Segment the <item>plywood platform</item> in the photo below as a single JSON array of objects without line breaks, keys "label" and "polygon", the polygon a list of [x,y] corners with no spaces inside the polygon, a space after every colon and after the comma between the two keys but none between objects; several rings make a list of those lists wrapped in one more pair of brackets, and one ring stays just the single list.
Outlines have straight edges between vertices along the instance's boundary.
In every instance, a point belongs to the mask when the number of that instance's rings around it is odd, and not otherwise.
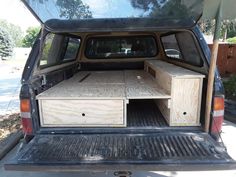
[{"label": "plywood platform", "polygon": [[64,100],[73,99],[155,99],[163,99],[170,98],[170,95],[166,94],[164,90],[160,87],[152,76],[146,72],[142,70],[131,70],[127,71],[109,71],[99,72],[95,71],[87,72],[80,72],[70,79],[62,82],[50,89],[38,95],[37,99],[41,100],[46,99],[53,99],[51,100],[59,99]]},{"label": "plywood platform", "polygon": [[38,95],[37,98],[39,101],[40,118],[41,126],[46,127],[121,127],[126,127],[127,121],[126,117],[127,115],[127,104],[129,99],[163,99],[170,98],[170,95],[166,94],[164,90],[160,88],[154,78],[149,74],[142,70],[136,70],[132,71],[102,71],[80,72],[70,79],[62,82],[48,90]]}]

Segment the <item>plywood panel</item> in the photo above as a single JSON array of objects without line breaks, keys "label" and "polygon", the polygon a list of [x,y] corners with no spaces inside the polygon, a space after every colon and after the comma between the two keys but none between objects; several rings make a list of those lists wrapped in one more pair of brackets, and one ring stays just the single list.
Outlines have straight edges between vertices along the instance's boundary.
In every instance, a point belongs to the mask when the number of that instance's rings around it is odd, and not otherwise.
[{"label": "plywood panel", "polygon": [[87,85],[81,84],[77,84],[71,85],[64,82],[65,83],[56,86],[44,92],[38,96],[37,95],[37,99],[121,99],[125,98],[125,85],[123,84],[85,84]]},{"label": "plywood panel", "polygon": [[205,76],[196,72],[194,72],[190,70],[174,65],[160,60],[147,60],[149,61],[145,61],[145,64],[153,68],[159,68],[157,69],[164,71],[162,72],[167,72],[171,77],[175,77],[188,78],[196,78],[196,77],[200,78],[204,78]]},{"label": "plywood panel", "polygon": [[76,75],[72,78],[63,82],[44,92],[37,96],[37,99],[98,99],[121,99],[128,98],[126,99],[164,98],[170,98],[169,94],[159,86],[156,80],[149,74],[142,70],[133,70],[129,71],[99,72],[82,72]]},{"label": "plywood panel", "polygon": [[177,125],[186,126],[186,125],[190,126],[194,126],[199,125],[199,97],[201,97],[200,92],[200,87],[201,83],[199,79],[174,79],[172,83],[173,90],[172,97],[172,105],[171,114],[172,116],[171,121],[171,125]]},{"label": "plywood panel", "polygon": [[161,88],[156,81],[151,75],[146,72],[142,70],[133,70],[129,71],[125,71],[125,80],[126,94],[126,98],[129,99],[161,99],[170,98],[170,95],[167,94],[166,91]]},{"label": "plywood panel", "polygon": [[154,78],[148,73],[143,70],[127,70],[124,72],[125,78],[125,84],[127,85],[131,85],[133,84],[138,85],[136,84],[141,85],[147,85],[145,84],[157,85],[157,84]]},{"label": "plywood panel", "polygon": [[125,127],[125,119],[127,117],[123,114],[125,113],[124,108],[124,100],[41,100],[40,108],[41,110],[41,123],[43,127],[49,127],[53,126],[57,127],[61,126],[66,127],[77,127],[81,126],[86,127],[92,127],[96,126],[105,127]]},{"label": "plywood panel", "polygon": [[156,86],[150,85],[143,85],[141,86],[137,84],[131,84],[133,85],[128,85],[126,88],[126,98],[129,99],[165,99],[170,98],[170,95],[166,94],[164,90],[161,88]]},{"label": "plywood panel", "polygon": [[[124,84],[124,72],[122,71],[93,71],[89,72],[85,71],[86,75],[81,79],[77,81],[81,83],[82,84]],[[76,76],[75,77],[81,78],[80,74],[81,75],[85,73],[82,72]],[[74,82],[73,79],[72,82]]]},{"label": "plywood panel", "polygon": [[170,111],[170,107],[169,109],[168,104],[169,100],[167,99],[165,100],[155,100],[155,102],[159,109],[162,114],[170,126],[170,117],[171,119]]}]

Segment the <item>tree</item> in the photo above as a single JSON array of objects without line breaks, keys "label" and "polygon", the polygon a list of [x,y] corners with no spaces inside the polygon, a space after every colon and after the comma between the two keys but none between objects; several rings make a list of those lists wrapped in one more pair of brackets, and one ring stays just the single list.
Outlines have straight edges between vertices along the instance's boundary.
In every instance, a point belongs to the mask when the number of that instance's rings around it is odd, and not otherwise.
[{"label": "tree", "polygon": [[56,4],[59,8],[60,6],[60,17],[65,17],[67,19],[81,19],[92,18],[92,13],[89,9],[89,6],[85,4],[80,0],[72,0],[68,2],[68,0],[57,0]]},{"label": "tree", "polygon": [[[223,20],[221,23],[221,30],[220,37],[224,40],[222,41],[226,41],[227,38],[231,38],[235,36],[236,36],[236,20]],[[203,33],[209,35],[213,35],[215,24],[214,20],[200,20],[199,23],[198,23]]]},{"label": "tree", "polygon": [[[181,3],[181,1],[175,0],[176,1],[162,0],[158,0],[160,1],[154,0],[130,0],[132,6],[135,8],[143,10],[145,12],[145,16],[152,17],[160,18],[163,16],[167,17],[184,18],[189,16],[189,12],[188,7],[184,4]],[[173,10],[174,9],[176,10]]]},{"label": "tree", "polygon": [[5,59],[7,57],[11,56],[13,52],[13,42],[11,37],[9,33],[5,30],[0,27],[0,57],[1,59]]},{"label": "tree", "polygon": [[[223,41],[227,41],[225,40],[230,37],[235,37],[233,36],[232,35],[233,31],[235,31],[236,25],[236,20],[224,20],[223,22],[222,20],[221,31],[221,35],[223,39]],[[228,35],[231,34],[231,36]]]},{"label": "tree", "polygon": [[21,47],[21,44],[23,36],[23,32],[20,27],[11,23],[9,23],[5,20],[0,20],[0,27],[6,31],[9,31],[7,32],[11,35],[13,43],[15,47]]},{"label": "tree", "polygon": [[26,34],[22,41],[22,46],[25,47],[32,47],[40,30],[40,28],[38,27],[29,27],[26,32]]},{"label": "tree", "polygon": [[202,19],[198,22],[198,26],[199,25],[202,32],[207,35],[212,35],[214,31],[214,21],[212,20],[202,20]]}]

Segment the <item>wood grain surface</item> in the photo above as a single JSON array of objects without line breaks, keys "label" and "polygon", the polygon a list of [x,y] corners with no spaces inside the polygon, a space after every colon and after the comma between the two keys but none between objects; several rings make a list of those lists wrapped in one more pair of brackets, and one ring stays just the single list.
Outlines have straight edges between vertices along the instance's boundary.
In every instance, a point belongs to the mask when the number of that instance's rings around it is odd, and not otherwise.
[{"label": "wood grain surface", "polygon": [[51,127],[53,126],[58,127],[62,126],[71,127],[81,127],[79,126],[86,127],[122,127],[126,126],[124,121],[126,116],[124,116],[124,104],[123,100],[42,100],[40,105],[41,109],[41,122],[44,127]]}]

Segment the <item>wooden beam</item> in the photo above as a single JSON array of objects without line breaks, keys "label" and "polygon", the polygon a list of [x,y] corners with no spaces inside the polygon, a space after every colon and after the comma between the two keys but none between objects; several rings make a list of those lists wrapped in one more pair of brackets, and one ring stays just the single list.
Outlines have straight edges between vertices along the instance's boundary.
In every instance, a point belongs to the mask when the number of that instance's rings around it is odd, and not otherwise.
[{"label": "wooden beam", "polygon": [[207,94],[206,101],[205,120],[205,126],[204,130],[208,133],[210,128],[210,122],[212,107],[212,101],[214,88],[214,84],[216,65],[218,53],[219,43],[220,33],[222,14],[222,0],[219,6],[217,14],[215,18],[215,28],[213,44],[212,52],[211,57],[209,72],[208,77]]},{"label": "wooden beam", "polygon": [[206,101],[205,119],[205,126],[204,131],[208,133],[209,132],[210,122],[211,115],[212,101],[213,96],[214,80],[216,65],[218,52],[219,42],[218,40],[214,40],[212,51],[211,61],[210,66],[208,78],[207,94]]}]

